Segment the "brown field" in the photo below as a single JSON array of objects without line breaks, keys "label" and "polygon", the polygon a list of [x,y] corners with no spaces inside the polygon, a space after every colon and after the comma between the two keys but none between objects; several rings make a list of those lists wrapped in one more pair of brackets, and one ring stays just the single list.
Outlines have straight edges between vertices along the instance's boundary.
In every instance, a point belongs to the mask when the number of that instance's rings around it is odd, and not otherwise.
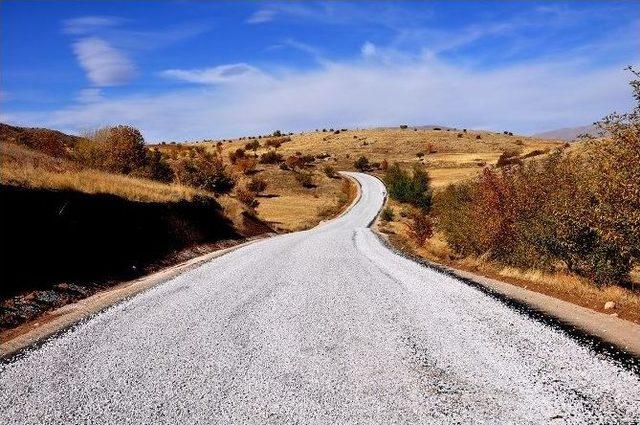
[{"label": "brown field", "polygon": [[396,247],[428,260],[510,283],[533,291],[542,293],[598,311],[604,312],[604,304],[608,301],[614,301],[616,305],[615,313],[620,317],[640,324],[640,293],[616,285],[606,286],[597,286],[588,280],[566,272],[549,273],[534,269],[522,270],[510,267],[506,267],[481,257],[473,257],[457,258],[452,252],[440,234],[436,233],[423,247],[417,246],[409,237],[407,230],[408,219],[401,216],[402,209],[409,208],[390,199],[388,204],[394,211],[394,220],[387,223],[379,222],[379,230],[389,235],[389,239]]}]

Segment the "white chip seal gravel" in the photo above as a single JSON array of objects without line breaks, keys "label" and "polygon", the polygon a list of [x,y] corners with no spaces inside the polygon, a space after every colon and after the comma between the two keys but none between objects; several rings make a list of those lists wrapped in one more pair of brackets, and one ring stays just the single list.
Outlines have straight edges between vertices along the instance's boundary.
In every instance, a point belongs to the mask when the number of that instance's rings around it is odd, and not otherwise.
[{"label": "white chip seal gravel", "polygon": [[312,230],[270,238],[229,253],[111,308],[0,367],[0,424],[145,423],[151,424],[270,423],[637,423],[640,417],[640,376],[593,352],[560,331],[535,321],[456,279],[424,267],[391,252],[367,227],[383,203],[384,187],[376,178],[353,172],[362,187],[362,198],[346,215]]}]

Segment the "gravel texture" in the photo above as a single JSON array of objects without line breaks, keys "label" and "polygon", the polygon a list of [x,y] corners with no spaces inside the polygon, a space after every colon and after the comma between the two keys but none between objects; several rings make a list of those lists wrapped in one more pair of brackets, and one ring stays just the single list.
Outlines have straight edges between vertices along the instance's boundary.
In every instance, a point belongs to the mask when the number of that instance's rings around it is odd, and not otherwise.
[{"label": "gravel texture", "polygon": [[637,423],[640,417],[640,377],[556,330],[515,311],[462,282],[419,265],[388,250],[367,227],[383,202],[384,186],[374,177],[353,173],[362,185],[362,198],[347,215],[309,231],[280,236],[250,245],[211,261],[168,282],[113,307],[0,367],[0,424],[61,423],[154,423],[328,423]]}]

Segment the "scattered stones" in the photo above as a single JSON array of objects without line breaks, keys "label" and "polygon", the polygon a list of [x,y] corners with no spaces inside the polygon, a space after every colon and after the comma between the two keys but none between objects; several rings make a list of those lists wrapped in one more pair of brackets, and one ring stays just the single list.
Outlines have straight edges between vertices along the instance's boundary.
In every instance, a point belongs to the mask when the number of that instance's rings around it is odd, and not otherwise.
[{"label": "scattered stones", "polygon": [[604,309],[606,310],[610,310],[615,308],[616,306],[615,302],[611,301],[609,301],[604,304]]}]

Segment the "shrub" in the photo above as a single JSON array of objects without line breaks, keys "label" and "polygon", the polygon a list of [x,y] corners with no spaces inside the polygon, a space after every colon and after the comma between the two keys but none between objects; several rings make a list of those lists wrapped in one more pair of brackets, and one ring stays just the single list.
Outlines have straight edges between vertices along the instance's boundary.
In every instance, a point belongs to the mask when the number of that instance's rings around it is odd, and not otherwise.
[{"label": "shrub", "polygon": [[141,173],[143,177],[167,183],[170,183],[174,178],[174,174],[169,164],[163,156],[157,149],[149,150],[147,161],[145,166]]},{"label": "shrub", "polygon": [[246,175],[252,174],[255,170],[256,164],[257,166],[257,162],[256,160],[252,158],[245,157],[243,158],[237,159],[235,164],[238,170],[242,173]]},{"label": "shrub", "polygon": [[316,187],[311,174],[309,173],[299,173],[297,174],[296,175],[296,179],[301,186],[305,188],[312,188]]},{"label": "shrub", "polygon": [[323,167],[323,171],[327,177],[331,178],[335,178],[337,177],[337,173],[333,166],[327,165],[326,165]]},{"label": "shrub", "polygon": [[315,161],[315,157],[314,156],[309,154],[305,154],[300,156],[300,161],[303,166],[308,166],[314,162]]},{"label": "shrub", "polygon": [[109,172],[130,175],[167,182],[172,180],[173,174],[167,162],[160,152],[155,149],[149,150],[145,144],[144,139],[139,130],[129,126],[120,125],[102,128],[88,134],[86,138],[77,143],[74,153],[76,160],[91,167],[105,170]]},{"label": "shrub", "polygon": [[141,170],[145,167],[147,160],[147,149],[145,145],[143,137],[139,130],[129,126],[119,125],[120,126],[107,127],[99,129],[89,134],[87,138],[87,144],[79,147],[78,153],[81,161],[93,167],[102,169],[110,172],[122,174],[133,174],[137,171]]},{"label": "shrub", "polygon": [[358,170],[363,172],[369,170],[370,166],[368,158],[365,156],[360,156],[354,163],[354,167]]},{"label": "shrub", "polygon": [[248,207],[252,209],[258,206],[260,202],[256,198],[256,194],[249,189],[244,187],[238,187],[236,190],[236,198],[243,204]]},{"label": "shrub", "polygon": [[394,199],[400,202],[409,203],[421,209],[426,212],[430,210],[432,201],[432,191],[430,185],[430,179],[428,173],[419,167],[415,167],[411,176],[407,171],[403,171],[397,163],[389,167],[385,173],[384,179],[389,195]]},{"label": "shrub", "polygon": [[266,189],[268,185],[267,181],[261,178],[257,177],[254,177],[247,183],[246,188],[253,192],[257,194],[262,192]]},{"label": "shrub", "polygon": [[419,246],[424,246],[426,240],[433,236],[433,224],[431,218],[426,214],[422,212],[417,212],[412,215],[410,221],[408,225],[408,231],[409,235],[414,242]]},{"label": "shrub", "polygon": [[283,143],[291,141],[291,137],[276,137],[268,139],[265,143],[265,147],[272,147],[276,149],[280,147]]},{"label": "shrub", "polygon": [[301,157],[297,155],[292,155],[288,157],[287,157],[285,161],[286,166],[290,169],[294,171],[295,171],[300,167],[303,165],[301,159]]},{"label": "shrub", "polygon": [[392,221],[394,218],[394,213],[393,209],[387,206],[387,207],[384,208],[381,214],[381,220],[387,222]]},{"label": "shrub", "polygon": [[216,193],[228,193],[235,185],[235,181],[231,175],[226,172],[226,168],[220,156],[212,154],[202,149],[192,150],[193,155],[181,157],[175,160],[170,162],[175,178],[176,182]]},{"label": "shrub", "polygon": [[344,203],[346,203],[349,197],[355,197],[356,188],[355,187],[350,181],[348,178],[342,178],[341,191],[341,198],[344,199]]},{"label": "shrub", "polygon": [[499,157],[496,164],[497,167],[503,167],[515,165],[522,165],[522,161],[519,157],[519,151],[515,150],[505,150]]},{"label": "shrub", "polygon": [[238,159],[246,157],[245,153],[245,149],[239,148],[234,151],[229,153],[229,158],[231,163],[234,164],[236,163]]},{"label": "shrub", "polygon": [[261,146],[259,141],[257,140],[253,140],[245,145],[245,150],[250,150],[254,151],[254,154],[260,147]]},{"label": "shrub", "polygon": [[275,164],[279,163],[283,161],[283,159],[282,155],[278,153],[274,150],[271,150],[267,152],[262,154],[259,162],[262,164]]},{"label": "shrub", "polygon": [[401,125],[400,124],[400,129],[407,129],[408,127],[408,125],[403,125],[405,124]]}]

